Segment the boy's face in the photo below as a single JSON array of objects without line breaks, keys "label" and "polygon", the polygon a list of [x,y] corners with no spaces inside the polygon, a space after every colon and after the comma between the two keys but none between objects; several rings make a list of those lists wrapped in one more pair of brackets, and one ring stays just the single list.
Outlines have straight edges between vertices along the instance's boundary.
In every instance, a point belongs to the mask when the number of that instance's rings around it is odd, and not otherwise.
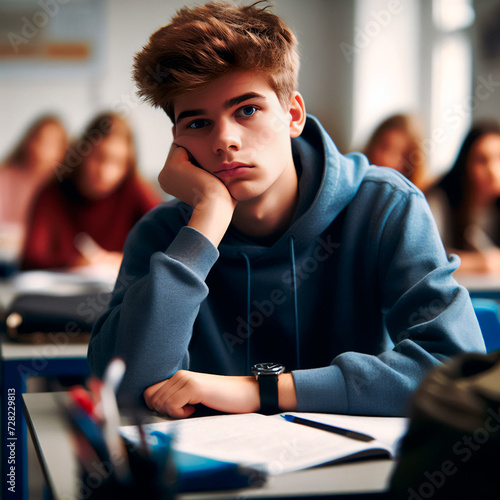
[{"label": "boy's face", "polygon": [[296,177],[291,150],[291,138],[300,135],[304,124],[305,112],[300,94],[295,92],[285,110],[274,91],[267,82],[265,75],[251,72],[238,72],[223,77],[201,91],[183,96],[174,102],[175,123],[173,128],[174,142],[188,150],[192,157],[191,161],[221,180],[234,198],[240,202],[253,200],[267,194],[280,197],[290,185],[289,180],[292,175]]}]

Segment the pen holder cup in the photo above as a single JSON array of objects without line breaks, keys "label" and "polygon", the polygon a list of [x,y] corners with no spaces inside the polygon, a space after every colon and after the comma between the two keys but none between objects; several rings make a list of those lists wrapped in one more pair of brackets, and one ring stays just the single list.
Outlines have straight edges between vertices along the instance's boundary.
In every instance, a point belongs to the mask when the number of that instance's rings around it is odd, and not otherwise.
[{"label": "pen holder cup", "polygon": [[127,463],[127,475],[117,474],[117,468],[109,462],[93,463],[91,467],[82,467],[80,490],[81,498],[92,500],[107,500],[114,498],[121,500],[136,500],[141,498],[149,500],[173,500],[176,495],[177,471],[172,457],[171,446],[171,436],[165,435],[162,443],[152,448],[148,456],[132,442],[124,439],[127,458],[122,457],[115,464],[121,468],[124,462]]}]

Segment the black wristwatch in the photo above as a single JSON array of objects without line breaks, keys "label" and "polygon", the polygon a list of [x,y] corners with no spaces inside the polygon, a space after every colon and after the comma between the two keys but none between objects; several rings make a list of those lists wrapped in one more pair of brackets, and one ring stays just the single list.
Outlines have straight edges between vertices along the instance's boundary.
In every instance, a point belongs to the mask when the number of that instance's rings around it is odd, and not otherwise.
[{"label": "black wristwatch", "polygon": [[275,414],[280,412],[279,406],[278,387],[278,375],[284,372],[285,368],[282,364],[270,362],[258,363],[251,367],[251,374],[255,376],[259,384],[260,402],[260,412],[268,415]]}]

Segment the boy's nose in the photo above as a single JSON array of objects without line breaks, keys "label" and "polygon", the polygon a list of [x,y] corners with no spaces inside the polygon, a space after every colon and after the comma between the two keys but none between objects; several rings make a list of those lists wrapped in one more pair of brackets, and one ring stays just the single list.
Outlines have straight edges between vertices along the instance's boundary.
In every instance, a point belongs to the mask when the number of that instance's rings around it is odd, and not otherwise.
[{"label": "boy's nose", "polygon": [[214,128],[213,149],[216,154],[230,150],[234,150],[238,151],[241,147],[241,138],[239,132],[238,134],[237,126],[226,121],[223,121]]}]

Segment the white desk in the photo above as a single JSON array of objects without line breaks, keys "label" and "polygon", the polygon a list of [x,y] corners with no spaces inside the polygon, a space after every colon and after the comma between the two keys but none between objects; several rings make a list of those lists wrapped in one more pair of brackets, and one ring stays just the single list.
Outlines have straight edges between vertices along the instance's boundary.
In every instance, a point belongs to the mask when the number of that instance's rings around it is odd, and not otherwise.
[{"label": "white desk", "polygon": [[[179,500],[236,499],[253,498],[315,498],[328,497],[341,498],[347,494],[351,499],[364,498],[383,498],[395,463],[390,460],[368,460],[358,462],[311,469],[271,477],[263,487],[207,493],[185,494],[179,496]],[[58,411],[56,397],[65,397],[64,393],[33,393],[23,395],[26,416],[30,430],[46,480],[55,500],[63,500],[79,498],[78,491],[82,492],[77,470],[77,463],[73,453],[68,425]]]}]

